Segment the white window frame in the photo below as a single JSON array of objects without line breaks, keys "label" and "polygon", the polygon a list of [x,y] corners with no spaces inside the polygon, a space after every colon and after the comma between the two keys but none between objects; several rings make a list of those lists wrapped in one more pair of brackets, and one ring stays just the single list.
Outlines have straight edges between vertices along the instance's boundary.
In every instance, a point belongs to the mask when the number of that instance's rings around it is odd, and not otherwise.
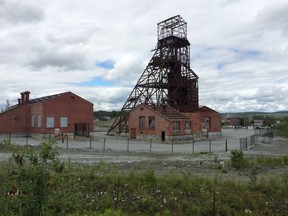
[{"label": "white window frame", "polygon": [[146,118],[145,116],[139,116],[139,129],[144,129],[145,128],[145,124]]},{"label": "white window frame", "polygon": [[41,128],[42,124],[42,117],[39,113],[37,116],[37,127],[40,128]]},{"label": "white window frame", "polygon": [[157,128],[155,126],[155,116],[149,116],[149,129],[155,130],[153,129]]},{"label": "white window frame", "polygon": [[179,135],[180,129],[180,122],[178,121],[173,121],[173,134],[175,135]]},{"label": "white window frame", "polygon": [[35,117],[33,113],[31,116],[31,127],[34,127],[35,125]]},{"label": "white window frame", "polygon": [[68,117],[60,117],[60,127],[63,128],[67,128],[68,126]]},{"label": "white window frame", "polygon": [[55,124],[54,117],[46,117],[46,128],[54,128],[55,126]]}]

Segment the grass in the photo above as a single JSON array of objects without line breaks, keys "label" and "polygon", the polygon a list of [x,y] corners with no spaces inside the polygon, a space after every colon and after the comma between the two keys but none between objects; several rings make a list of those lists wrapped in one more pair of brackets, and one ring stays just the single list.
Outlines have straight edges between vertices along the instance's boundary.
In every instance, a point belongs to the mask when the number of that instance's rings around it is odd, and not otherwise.
[{"label": "grass", "polygon": [[[270,158],[266,157],[247,158],[238,152],[234,154],[241,166],[243,160],[250,165],[244,168],[248,170],[250,182],[241,182],[236,179],[224,181],[218,176],[214,178],[205,178],[172,172],[161,175],[157,175],[152,167],[147,167],[141,172],[134,170],[123,172],[118,167],[104,161],[96,164],[74,165],[68,162],[63,163],[58,160],[57,146],[49,142],[43,142],[38,149],[22,149],[14,153],[8,162],[0,165],[0,212],[4,215],[99,215],[107,216],[140,215],[156,215],[160,216],[175,215],[288,215],[288,173],[262,178],[258,178],[258,166],[267,166],[273,162],[274,166],[280,166],[287,163],[287,157]],[[213,162],[219,162],[216,155]]]},{"label": "grass", "polygon": [[[143,173],[137,174],[132,171],[126,174],[119,172],[115,168],[111,167],[107,164],[103,164],[87,165],[79,167],[70,166],[66,166],[65,171],[61,173],[53,173],[49,178],[45,187],[47,187],[47,200],[43,206],[44,212],[51,215],[161,215],[212,215],[214,211],[217,215],[245,215],[248,210],[255,215],[276,215],[280,213],[283,215],[288,214],[288,208],[286,204],[288,201],[288,174],[275,178],[261,179],[253,188],[247,183],[243,183],[236,181],[223,182],[221,179],[192,178],[186,175],[178,175],[172,173],[161,176],[156,176],[153,170],[148,169]],[[1,212],[14,214],[17,215],[21,203],[25,197],[33,198],[37,194],[21,194],[20,190],[20,194],[13,197],[10,196],[1,196],[0,206]],[[1,180],[2,185],[8,185],[9,177],[3,173],[7,173],[7,169],[12,168],[11,165],[1,166]],[[2,195],[6,193],[2,188]],[[263,202],[265,205],[263,209]]]}]

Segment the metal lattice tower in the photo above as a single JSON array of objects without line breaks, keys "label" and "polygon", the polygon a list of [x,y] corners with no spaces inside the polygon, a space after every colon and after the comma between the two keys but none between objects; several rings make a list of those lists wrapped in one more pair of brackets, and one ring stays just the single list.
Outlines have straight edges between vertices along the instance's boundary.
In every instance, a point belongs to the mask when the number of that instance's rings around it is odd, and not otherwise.
[{"label": "metal lattice tower", "polygon": [[199,106],[198,99],[198,76],[194,73],[190,67],[190,44],[187,38],[187,24],[180,15],[177,15],[161,22],[157,24],[158,41],[154,54],[128,98],[108,132],[109,133],[116,128],[118,133],[126,132],[127,134],[129,112],[138,105],[144,103],[155,107],[160,105],[167,104],[180,111],[181,112],[192,112],[198,110]]}]

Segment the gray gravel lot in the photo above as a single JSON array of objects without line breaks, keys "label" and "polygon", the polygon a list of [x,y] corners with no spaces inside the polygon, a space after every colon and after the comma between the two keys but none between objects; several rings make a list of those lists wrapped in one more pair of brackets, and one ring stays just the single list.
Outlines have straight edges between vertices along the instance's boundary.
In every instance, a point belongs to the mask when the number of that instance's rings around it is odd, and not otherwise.
[{"label": "gray gravel lot", "polygon": [[[94,139],[68,139],[63,142],[59,141],[58,144],[60,155],[60,159],[65,160],[69,159],[73,162],[86,163],[92,163],[101,161],[114,162],[127,162],[149,160],[207,160],[210,156],[212,160],[217,154],[217,157],[225,159],[229,158],[230,151],[234,149],[240,149],[240,143],[238,139],[248,137],[254,134],[254,130],[240,129],[222,129],[222,137],[212,139],[196,140],[193,146],[192,140],[186,141],[170,142],[163,143],[137,140],[130,140],[125,137],[119,137],[107,136],[105,132],[96,132]],[[13,136],[11,140],[18,145],[27,145],[38,146],[42,139],[28,138],[28,139],[22,136],[15,137]],[[254,147],[244,153],[248,154],[261,153],[261,150]],[[9,153],[0,153],[0,161],[7,161],[10,155]],[[5,135],[0,136],[1,140],[5,139]],[[227,143],[227,153],[226,150],[226,141]],[[211,152],[212,154],[207,154]]]},{"label": "gray gravel lot", "polygon": [[[237,130],[227,129],[222,130],[222,137],[211,140],[211,153],[209,153],[209,140],[196,140],[194,147],[194,155],[191,140],[185,143],[179,142],[174,144],[172,154],[172,144],[168,142],[166,143],[152,143],[151,153],[150,150],[150,142],[137,140],[129,140],[129,145],[127,145],[127,138],[123,137],[112,137],[108,136],[104,133],[96,133],[95,139],[91,143],[90,149],[90,139],[82,140],[68,140],[68,148],[66,143],[58,142],[60,156],[58,157],[63,161],[69,161],[76,165],[102,163],[108,167],[112,167],[120,172],[129,173],[132,171],[136,173],[142,173],[152,168],[156,175],[163,175],[171,173],[183,174],[198,177],[219,178],[224,181],[228,181],[232,179],[239,181],[249,182],[249,171],[238,171],[229,165],[230,152],[234,149],[240,149],[240,144],[239,139],[253,135],[255,131],[241,129]],[[263,142],[259,138],[257,144],[243,151],[247,155],[267,155],[271,156],[280,155],[288,155],[288,140],[282,138],[274,137],[273,142]],[[258,177],[265,178],[269,176],[282,175],[288,172],[288,166],[280,166],[278,167],[263,167],[259,170]],[[26,145],[28,139],[21,137],[13,137],[12,141],[19,145]],[[12,153],[5,152],[0,153],[0,162],[4,162],[8,160]],[[27,144],[37,146],[42,141],[39,139],[29,139]],[[220,163],[224,163],[224,168],[226,172],[219,168]],[[228,144],[228,152],[225,151],[225,145],[226,139]],[[4,137],[0,135],[0,141]]]}]

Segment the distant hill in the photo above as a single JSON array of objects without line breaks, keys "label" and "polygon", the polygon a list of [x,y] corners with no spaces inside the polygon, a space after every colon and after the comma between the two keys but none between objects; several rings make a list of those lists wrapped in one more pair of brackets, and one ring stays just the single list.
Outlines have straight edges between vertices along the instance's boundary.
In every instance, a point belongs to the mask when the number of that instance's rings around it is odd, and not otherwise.
[{"label": "distant hill", "polygon": [[[276,118],[280,118],[288,116],[288,111],[278,111],[276,112],[237,112],[233,113],[231,112],[225,113],[221,113],[222,117],[222,118],[226,118],[233,117],[240,118],[256,116],[272,116]],[[116,118],[120,111],[106,111],[100,110],[94,112],[94,119],[98,119],[102,121],[107,121]]]},{"label": "distant hill", "polygon": [[94,119],[98,119],[102,121],[108,121],[114,118],[116,118],[119,112],[120,111],[106,111],[100,110],[98,111],[94,111]]},{"label": "distant hill", "polygon": [[257,116],[272,116],[278,118],[280,118],[288,116],[288,111],[279,111],[275,112],[246,112],[226,113],[221,113],[223,119],[224,118],[235,117],[239,118]]}]

